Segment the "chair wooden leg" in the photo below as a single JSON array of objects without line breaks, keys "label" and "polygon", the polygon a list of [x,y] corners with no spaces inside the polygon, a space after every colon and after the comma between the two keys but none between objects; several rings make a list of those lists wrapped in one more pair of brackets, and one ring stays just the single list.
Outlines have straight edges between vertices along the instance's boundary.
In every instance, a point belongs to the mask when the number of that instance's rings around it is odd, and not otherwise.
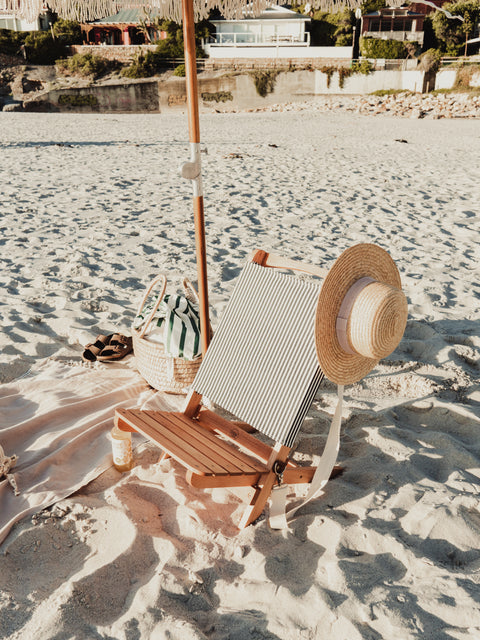
[{"label": "chair wooden leg", "polygon": [[[243,529],[256,520],[262,513],[269,498],[274,485],[277,479],[273,472],[270,472],[261,478],[257,487],[249,505],[247,507],[239,524],[239,528]],[[305,483],[305,478],[302,473],[303,469],[306,473],[309,482],[311,478],[316,470],[316,466],[307,468],[301,468],[293,470],[285,470],[284,475],[284,479],[294,483]],[[330,478],[335,478],[343,473],[344,468],[336,464],[332,471]]]},{"label": "chair wooden leg", "polygon": [[270,496],[274,484],[276,480],[276,476],[273,472],[269,472],[266,476],[262,487],[257,487],[250,503],[245,510],[239,524],[239,528],[242,529],[246,527],[257,519],[261,515]]},{"label": "chair wooden leg", "polygon": [[277,477],[273,470],[275,462],[286,463],[290,452],[291,448],[278,444],[273,449],[267,464],[270,471],[263,475],[260,479],[257,487],[250,503],[247,507],[243,515],[239,524],[239,528],[244,528],[256,520],[260,516],[264,509],[267,501],[270,496],[274,484],[277,480]]}]

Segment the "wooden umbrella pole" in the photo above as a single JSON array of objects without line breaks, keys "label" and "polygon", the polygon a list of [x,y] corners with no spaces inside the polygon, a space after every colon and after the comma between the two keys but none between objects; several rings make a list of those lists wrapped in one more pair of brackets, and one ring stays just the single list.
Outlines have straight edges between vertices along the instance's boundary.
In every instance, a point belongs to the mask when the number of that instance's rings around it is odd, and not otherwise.
[{"label": "wooden umbrella pole", "polygon": [[200,149],[200,136],[196,52],[194,22],[193,0],[182,0],[183,28],[185,55],[185,59],[189,136],[191,151],[191,161],[185,164],[186,170],[182,170],[182,174],[193,181],[194,196],[193,196],[198,284],[198,289],[200,308],[200,318],[202,342],[202,352],[205,353],[208,347],[210,334],[206,253],[204,208],[201,172]]}]

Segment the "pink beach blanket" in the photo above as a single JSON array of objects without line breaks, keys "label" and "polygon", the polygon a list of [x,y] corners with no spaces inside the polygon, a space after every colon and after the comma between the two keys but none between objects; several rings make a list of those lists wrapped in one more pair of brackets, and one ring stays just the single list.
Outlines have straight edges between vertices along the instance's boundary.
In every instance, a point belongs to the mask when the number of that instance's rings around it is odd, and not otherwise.
[{"label": "pink beach blanket", "polygon": [[17,497],[7,478],[0,479],[0,544],[15,522],[68,496],[95,478],[112,464],[110,432],[116,407],[141,407],[154,393],[134,369],[117,363],[92,367],[79,363],[75,365],[49,360],[37,368],[34,374],[0,386],[0,442],[7,456],[18,455],[18,460],[12,471],[19,491]]}]

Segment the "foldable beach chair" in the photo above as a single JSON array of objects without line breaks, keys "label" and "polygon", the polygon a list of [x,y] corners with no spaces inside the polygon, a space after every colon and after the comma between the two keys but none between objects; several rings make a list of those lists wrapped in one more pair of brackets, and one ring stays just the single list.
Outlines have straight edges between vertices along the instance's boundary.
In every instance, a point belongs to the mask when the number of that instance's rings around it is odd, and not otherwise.
[{"label": "foldable beach chair", "polygon": [[[116,424],[122,430],[139,432],[157,444],[167,457],[171,457],[186,468],[188,484],[198,488],[232,487],[254,487],[254,494],[240,522],[241,529],[260,517],[273,488],[281,483],[285,486],[312,481],[317,467],[299,467],[290,457],[298,433],[324,376],[318,364],[315,346],[315,315],[321,282],[285,273],[285,269],[302,271],[315,275],[325,275],[323,270],[272,256],[258,250],[243,270],[193,384],[183,412],[149,411],[117,409]],[[229,420],[202,406],[202,396],[231,413],[239,422]],[[331,463],[325,481],[342,470]],[[268,438],[260,439],[246,429],[245,424]]]}]

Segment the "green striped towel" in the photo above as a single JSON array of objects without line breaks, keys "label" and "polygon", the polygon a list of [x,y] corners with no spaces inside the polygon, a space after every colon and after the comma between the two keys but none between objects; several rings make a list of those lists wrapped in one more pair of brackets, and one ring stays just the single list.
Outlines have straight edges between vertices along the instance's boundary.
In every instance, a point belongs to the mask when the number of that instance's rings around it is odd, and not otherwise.
[{"label": "green striped towel", "polygon": [[[200,329],[200,323],[198,306],[183,296],[166,294],[162,300],[153,318],[151,333],[161,336],[167,355],[192,360],[198,358],[201,354]],[[135,329],[141,328],[148,318],[155,304],[147,302],[135,319],[133,325]],[[149,332],[144,337],[149,339]]]}]

